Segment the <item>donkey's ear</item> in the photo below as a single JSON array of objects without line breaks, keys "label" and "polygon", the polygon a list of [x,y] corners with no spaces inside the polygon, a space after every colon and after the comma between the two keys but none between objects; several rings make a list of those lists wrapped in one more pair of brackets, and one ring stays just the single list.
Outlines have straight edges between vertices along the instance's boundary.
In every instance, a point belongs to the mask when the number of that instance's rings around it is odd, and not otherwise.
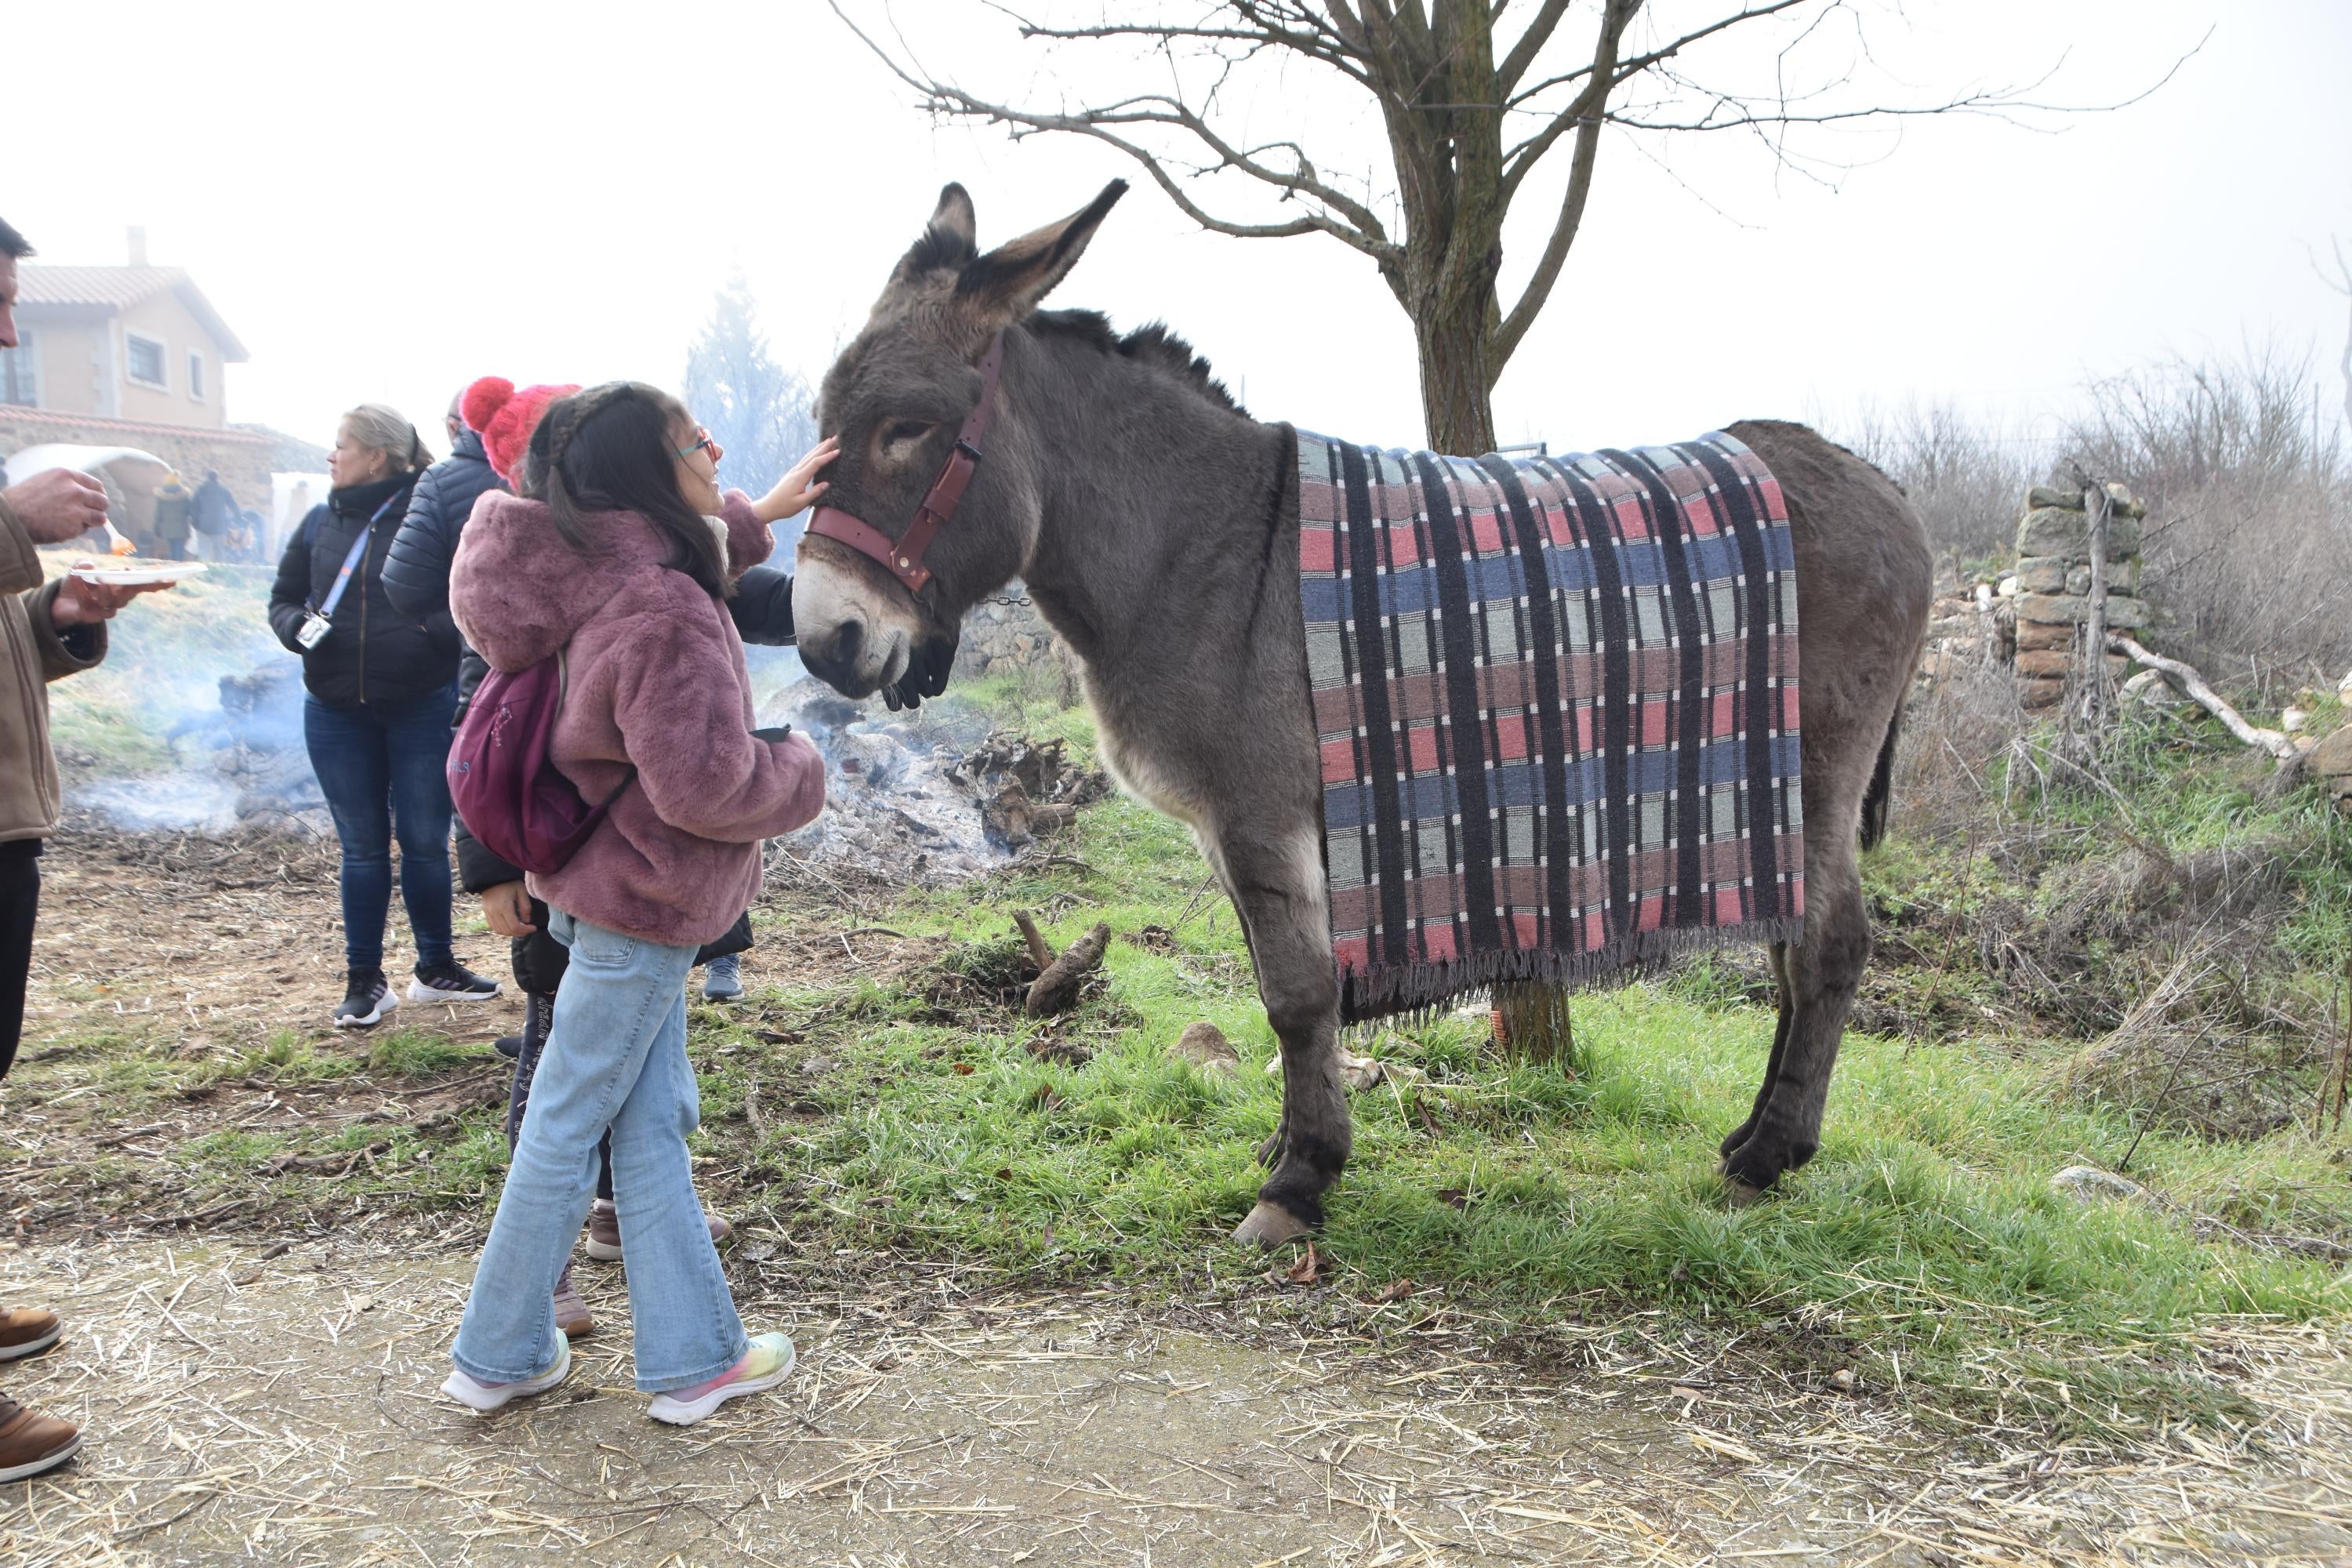
[{"label": "donkey's ear", "polygon": [[961,269],[977,258],[975,213],[970,195],[961,184],[951,182],[942,189],[936,207],[922,236],[903,257],[894,273],[894,281],[913,280],[940,268]]},{"label": "donkey's ear", "polygon": [[964,266],[955,289],[959,305],[979,317],[990,331],[1006,325],[1027,313],[1062,279],[1084,252],[1095,231],[1129,187],[1125,179],[1114,179],[1084,208],[1069,217],[1029,233]]}]

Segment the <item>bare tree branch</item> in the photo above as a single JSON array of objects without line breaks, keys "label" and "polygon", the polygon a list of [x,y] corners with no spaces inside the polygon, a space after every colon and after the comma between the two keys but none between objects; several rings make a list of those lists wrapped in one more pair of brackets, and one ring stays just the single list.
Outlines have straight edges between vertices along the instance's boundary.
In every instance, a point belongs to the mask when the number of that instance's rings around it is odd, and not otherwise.
[{"label": "bare tree branch", "polygon": [[[1286,237],[1315,232],[1328,233],[1381,262],[1401,257],[1371,209],[1320,180],[1303,151],[1286,142],[1296,160],[1290,171],[1272,168],[1228,142],[1179,99],[1165,95],[1143,95],[1074,114],[1046,113],[989,102],[952,84],[916,75],[876,42],[841,9],[840,0],[828,0],[835,13],[896,76],[924,96],[928,110],[975,117],[1013,128],[1016,135],[1040,132],[1065,132],[1090,136],[1121,151],[1138,163],[1192,220],[1213,231],[1240,237]],[[1108,128],[1140,124],[1167,125],[1191,132],[1215,155],[1215,163],[1195,167],[1195,174],[1230,168],[1286,193],[1309,196],[1340,216],[1314,212],[1280,223],[1244,223],[1214,216],[1196,203],[1155,153]]]},{"label": "bare tree branch", "polygon": [[[1851,0],[1717,0],[1716,14],[1661,37],[1632,31],[1646,0],[1599,0],[1590,50],[1570,37],[1576,0],[1193,0],[1159,11],[1137,0],[1065,20],[1045,14],[1056,0],[985,0],[1024,37],[1052,48],[1125,47],[1168,74],[1164,86],[1047,107],[991,98],[924,67],[903,35],[887,47],[850,16],[851,5],[887,6],[889,0],[828,0],[836,15],[934,116],[1003,126],[1014,139],[1047,132],[1089,137],[1136,162],[1189,219],[1213,233],[1255,238],[1325,233],[1369,257],[1414,324],[1432,443],[1474,452],[1492,439],[1491,390],[1548,303],[1581,230],[1608,131],[1648,156],[1648,136],[1733,130],[1754,136],[1777,166],[1827,184],[1855,164],[1812,155],[1791,136],[1810,131],[1966,112],[2035,124],[2042,117],[2128,108],[2170,83],[2203,39],[2150,87],[2118,101],[2076,106],[2042,100],[2041,80],[1934,96],[1897,89],[1878,99],[1856,85],[1860,68],[1876,65]],[[1366,94],[1381,113],[1387,174],[1328,174],[1296,132],[1232,133],[1255,106],[1234,100],[1249,73],[1275,69],[1285,57],[1308,63]],[[1541,253],[1507,310],[1500,297],[1504,223],[1563,142],[1572,149]],[[1765,41],[1760,83],[1698,79],[1690,63],[1735,33]],[[1206,188],[1256,192],[1282,211],[1213,210]],[[1851,56],[1837,59],[1832,27],[1851,29]]]},{"label": "bare tree branch", "polygon": [[[1641,0],[1608,0],[1591,73],[1591,84],[1580,97],[1576,142],[1562,206],[1534,271],[1516,304],[1496,327],[1487,360],[1491,389],[1549,299],[1581,224],[1596,165],[1600,132],[1605,119],[1605,97],[1609,84],[1620,79],[1616,56],[1617,44]],[[1540,149],[1505,174],[1506,199],[1515,193]]]}]

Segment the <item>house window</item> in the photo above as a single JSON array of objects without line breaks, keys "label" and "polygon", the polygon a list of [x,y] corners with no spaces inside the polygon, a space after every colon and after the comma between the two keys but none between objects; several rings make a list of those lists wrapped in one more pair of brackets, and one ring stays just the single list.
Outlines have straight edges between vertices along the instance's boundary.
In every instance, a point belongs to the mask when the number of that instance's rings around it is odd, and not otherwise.
[{"label": "house window", "polygon": [[17,348],[0,350],[0,404],[39,406],[37,338],[32,331],[20,328],[20,341]]},{"label": "house window", "polygon": [[205,362],[201,352],[191,350],[187,357],[187,377],[188,394],[191,399],[201,402],[205,398]]},{"label": "house window", "polygon": [[166,376],[166,346],[163,341],[135,332],[127,332],[126,337],[127,375],[131,382],[160,390],[168,390]]}]

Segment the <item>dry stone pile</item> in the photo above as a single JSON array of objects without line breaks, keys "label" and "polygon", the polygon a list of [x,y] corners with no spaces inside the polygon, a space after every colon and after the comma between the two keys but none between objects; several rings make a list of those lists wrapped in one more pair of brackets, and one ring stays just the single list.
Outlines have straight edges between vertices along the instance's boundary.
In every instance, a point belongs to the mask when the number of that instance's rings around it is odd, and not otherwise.
[{"label": "dry stone pile", "polygon": [[956,673],[969,677],[1039,668],[1059,668],[1072,658],[1026,596],[1022,585],[1016,583],[1004,595],[992,597],[971,610],[963,622]]},{"label": "dry stone pile", "polygon": [[[2000,588],[2014,611],[2014,664],[2021,703],[2029,710],[2050,708],[2062,700],[2084,626],[2092,619],[2091,521],[2084,491],[2036,487],[2031,490],[2016,533],[2017,566]],[[2145,508],[2120,485],[2106,486],[2108,503],[2105,622],[2111,630],[2134,633],[2150,623],[2150,609],[2141,595]],[[2110,669],[2120,679],[2128,662],[2110,655]]]}]

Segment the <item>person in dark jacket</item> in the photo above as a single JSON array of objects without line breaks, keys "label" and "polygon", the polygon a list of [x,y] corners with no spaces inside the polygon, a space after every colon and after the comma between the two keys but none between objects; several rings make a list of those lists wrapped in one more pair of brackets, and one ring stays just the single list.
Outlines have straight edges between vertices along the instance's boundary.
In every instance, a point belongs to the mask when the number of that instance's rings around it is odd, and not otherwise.
[{"label": "person in dark jacket", "polygon": [[220,479],[215,470],[207,470],[202,484],[195,490],[190,504],[190,521],[195,534],[207,542],[204,552],[217,559],[226,559],[228,538],[238,526],[239,510],[229,489]]},{"label": "person in dark jacket", "polygon": [[273,630],[304,661],[306,746],[342,845],[341,893],[348,989],[333,1017],[337,1027],[373,1026],[397,1005],[383,972],[383,940],[392,888],[391,844],[399,839],[402,896],[419,950],[408,996],[413,1001],[476,1001],[498,995],[498,984],[467,970],[454,955],[448,846],[452,811],[444,772],[461,639],[446,608],[423,619],[404,616],[392,604],[383,582],[383,559],[430,455],[406,419],[382,405],[363,405],[345,415],[330,461],[331,494],[295,531],[279,563],[268,609]]},{"label": "person in dark jacket", "polygon": [[187,543],[191,531],[191,509],[194,496],[176,471],[167,471],[165,482],[153,489],[154,508],[152,530],[156,554],[175,561],[187,558]]},{"label": "person in dark jacket", "polygon": [[481,434],[463,417],[463,392],[452,401],[445,424],[452,444],[451,455],[430,467],[418,480],[398,533],[392,542],[383,574],[386,591],[394,608],[418,622],[446,614],[448,575],[460,534],[479,496],[504,487],[486,455]]}]

